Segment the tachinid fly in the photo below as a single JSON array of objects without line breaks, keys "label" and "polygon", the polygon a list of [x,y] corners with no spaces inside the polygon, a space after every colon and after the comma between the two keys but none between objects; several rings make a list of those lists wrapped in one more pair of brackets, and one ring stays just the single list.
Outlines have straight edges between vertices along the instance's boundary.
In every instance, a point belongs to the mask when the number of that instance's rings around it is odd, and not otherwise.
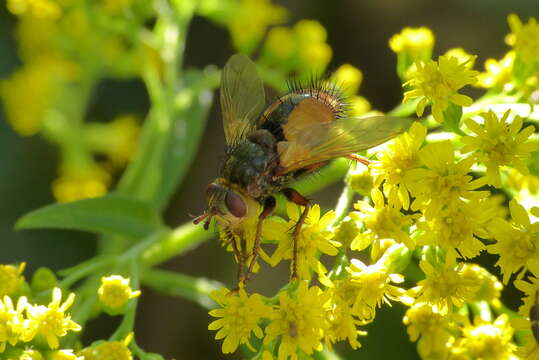
[{"label": "tachinid fly", "polygon": [[[195,225],[204,220],[206,229],[212,217],[216,218],[223,232],[230,235],[231,244],[240,267],[239,282],[245,282],[252,271],[258,255],[263,220],[274,211],[276,202],[273,195],[282,192],[288,200],[305,207],[293,231],[294,251],[292,263],[292,278],[296,278],[297,238],[309,210],[309,201],[287,185],[293,180],[321,168],[334,158],[347,157],[368,163],[366,159],[359,158],[355,153],[381,144],[406,130],[411,125],[411,120],[385,116],[358,118],[347,117],[340,92],[336,88],[323,84],[303,88],[297,86],[289,93],[266,107],[263,83],[257,74],[255,65],[246,55],[236,54],[229,59],[222,72],[220,98],[226,142],[226,152],[225,161],[218,178],[207,187],[208,210],[194,220]],[[240,241],[244,235],[244,225],[247,219],[256,219],[256,230],[252,249],[246,249],[246,241]],[[243,270],[247,264],[247,273]]]}]

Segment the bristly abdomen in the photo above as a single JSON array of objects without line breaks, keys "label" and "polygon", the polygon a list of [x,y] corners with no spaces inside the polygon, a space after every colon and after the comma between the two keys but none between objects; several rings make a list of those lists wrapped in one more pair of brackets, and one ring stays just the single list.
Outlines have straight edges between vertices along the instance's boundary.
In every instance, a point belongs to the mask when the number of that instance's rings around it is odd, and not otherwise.
[{"label": "bristly abdomen", "polygon": [[347,106],[342,91],[335,83],[325,79],[316,79],[312,78],[305,85],[298,81],[293,80],[288,83],[289,89],[288,93],[280,97],[268,106],[262,115],[261,128],[270,131],[275,137],[277,142],[282,141],[290,141],[296,133],[310,124],[332,122],[346,114],[347,110]]}]

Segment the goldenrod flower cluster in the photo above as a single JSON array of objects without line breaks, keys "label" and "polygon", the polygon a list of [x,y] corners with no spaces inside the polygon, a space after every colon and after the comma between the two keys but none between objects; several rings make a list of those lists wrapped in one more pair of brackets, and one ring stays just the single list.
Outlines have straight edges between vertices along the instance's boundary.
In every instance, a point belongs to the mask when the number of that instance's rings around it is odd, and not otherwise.
[{"label": "goldenrod flower cluster", "polygon": [[[132,360],[133,356],[128,346],[134,337],[132,331],[122,341],[98,341],[86,348],[62,348],[62,343],[71,333],[80,333],[83,327],[77,322],[73,320],[70,313],[76,300],[76,293],[71,293],[65,298],[60,288],[55,286],[56,280],[50,270],[43,268],[35,272],[32,278],[31,284],[26,282],[22,273],[26,263],[22,263],[18,265],[0,265],[0,283],[4,285],[0,305],[0,359],[13,360],[17,359],[70,360]],[[108,277],[104,277],[102,287],[99,292],[99,296],[110,309],[119,304],[140,295],[140,291],[132,291],[129,286],[129,279],[117,275],[113,275]],[[43,292],[51,294],[43,297]]]},{"label": "goldenrod flower cluster", "polygon": [[[346,191],[357,191],[362,197],[349,213],[343,212],[340,202],[336,210],[322,211],[317,204],[312,206],[298,236],[295,251],[292,231],[303,208],[288,204],[287,217],[273,216],[263,222],[262,241],[277,246],[270,256],[266,246],[262,259],[274,266],[297,253],[297,280],[293,279],[273,298],[250,292],[242,285],[237,291],[221,290],[212,295],[220,307],[209,314],[219,318],[208,327],[218,331],[216,339],[224,339],[223,351],[229,353],[244,345],[263,359],[294,359],[307,358],[343,340],[355,349],[360,347],[365,325],[376,320],[377,309],[399,302],[409,307],[403,320],[411,340],[417,343],[418,352],[422,359],[539,359],[539,340],[536,336],[539,325],[539,223],[535,220],[539,213],[537,188],[514,186],[517,173],[521,184],[533,184],[539,173],[528,167],[539,148],[532,122],[539,121],[533,105],[527,104],[533,78],[539,73],[539,58],[532,50],[534,19],[523,25],[513,14],[509,19],[512,32],[507,41],[514,47],[500,64],[487,60],[488,74],[473,70],[476,57],[461,49],[452,49],[435,61],[430,58],[435,38],[428,29],[407,29],[390,40],[391,48],[400,55],[406,53],[407,69],[401,69],[405,103],[414,107],[418,116],[427,118],[427,122],[415,122],[409,130],[387,144],[369,151],[372,161],[368,168],[358,164],[350,173],[341,201],[346,201]],[[509,284],[516,274],[514,285],[525,293],[518,318],[505,312],[500,297],[504,284]],[[363,74],[345,64],[334,77],[357,92]],[[495,256],[503,279],[501,283],[490,271],[473,261],[485,251]],[[528,107],[528,117],[522,113],[522,107],[489,103],[494,92],[506,92]],[[489,91],[482,104],[459,91],[466,85],[488,87]],[[534,61],[536,71],[523,81],[513,62],[515,55],[525,61]],[[516,330],[526,330],[525,341],[515,340]],[[333,258],[333,265],[321,261],[321,256]],[[427,104],[433,109],[430,116],[424,116]],[[253,234],[254,222],[244,230]],[[261,345],[253,350],[254,338]],[[498,189],[508,191],[501,198]]]},{"label": "goldenrod flower cluster", "polygon": [[[57,179],[52,183],[52,191],[57,201],[64,202],[101,196],[107,192],[113,176],[126,165],[136,150],[140,120],[134,115],[121,115],[103,119],[87,119],[86,106],[100,80],[106,77],[131,78],[140,72],[140,64],[144,51],[143,46],[123,30],[111,27],[106,21],[124,21],[125,26],[133,26],[149,16],[147,11],[141,11],[140,6],[129,0],[105,0],[92,2],[90,11],[82,2],[47,0],[11,0],[6,3],[9,10],[19,18],[15,29],[19,52],[23,65],[0,83],[0,97],[4,104],[8,122],[17,133],[23,136],[41,135],[59,147],[61,158]],[[95,160],[98,155],[104,160]]]},{"label": "goldenrod flower cluster", "polygon": [[[240,223],[235,233],[221,229],[222,242],[253,275],[268,265],[290,264],[291,278],[276,294],[265,295],[252,291],[246,280],[233,290],[166,271],[150,269],[152,265],[181,253],[204,237],[191,226],[173,231],[157,220],[156,208],[161,209],[184,171],[168,163],[185,155],[181,166],[188,167],[219,74],[215,68],[183,70],[183,56],[190,20],[200,15],[228,29],[235,50],[256,56],[256,70],[266,84],[280,90],[292,73],[302,82],[309,72],[324,73],[333,56],[326,30],[317,20],[299,20],[287,26],[288,11],[268,0],[190,0],[149,2],[141,0],[7,0],[7,9],[17,17],[16,35],[22,66],[0,83],[0,93],[10,126],[21,136],[41,135],[60,148],[60,166],[51,189],[59,202],[106,195],[118,172],[135,156],[135,160],[120,182],[118,197],[106,197],[125,211],[112,225],[92,208],[76,214],[70,227],[104,232],[107,237],[97,257],[64,272],[60,281],[50,269],[38,269],[29,283],[22,274],[25,265],[0,265],[0,359],[101,360],[161,359],[138,348],[133,331],[140,283],[171,294],[186,296],[207,307],[214,301],[209,327],[227,355],[241,348],[258,360],[331,358],[338,342],[359,349],[368,324],[379,320],[380,311],[397,303],[408,308],[402,320],[422,360],[539,360],[539,144],[534,130],[539,119],[539,26],[536,19],[522,20],[514,14],[509,16],[508,50],[500,60],[487,59],[483,72],[474,69],[478,56],[460,48],[436,53],[434,32],[425,27],[404,29],[388,41],[397,58],[396,74],[402,82],[403,100],[389,115],[418,118],[408,130],[384,145],[365,151],[370,161],[351,167],[335,211],[311,203],[304,218],[305,208],[291,203],[267,217],[260,228],[255,215]],[[129,114],[93,119],[87,110],[101,80],[141,79],[148,92],[151,108],[139,143],[139,117]],[[350,63],[338,67],[327,81],[340,87],[350,106],[342,116],[368,116],[372,105],[358,94],[364,74]],[[124,317],[111,339],[97,341],[85,347],[76,342],[87,321],[102,312]],[[504,285],[513,285],[523,293],[523,305],[514,313],[500,300]],[[479,255],[488,253],[496,264],[488,268],[477,264]],[[484,89],[485,95],[470,96],[468,85]],[[256,234],[261,234],[263,248],[255,255]],[[53,212],[78,202],[46,209]],[[130,227],[139,221],[147,221],[135,230]],[[59,225],[52,215],[46,221]],[[129,272],[129,278],[115,274]]]}]

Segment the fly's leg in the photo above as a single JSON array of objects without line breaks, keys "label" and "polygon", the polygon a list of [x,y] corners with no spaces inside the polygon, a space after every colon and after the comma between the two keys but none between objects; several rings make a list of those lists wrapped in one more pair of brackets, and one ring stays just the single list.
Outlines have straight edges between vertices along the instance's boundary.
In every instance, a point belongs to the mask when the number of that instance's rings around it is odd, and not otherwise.
[{"label": "fly's leg", "polygon": [[245,277],[244,272],[244,262],[245,264],[244,256],[243,252],[240,250],[236,241],[237,240],[234,236],[233,238],[232,236],[231,243],[233,251],[238,263],[238,271],[237,275],[238,279],[238,284],[241,284],[244,280]]},{"label": "fly's leg", "polygon": [[304,210],[303,210],[297,223],[294,228],[293,235],[293,247],[292,270],[291,279],[296,281],[297,277],[297,268],[298,246],[298,238],[302,227],[304,223],[308,213],[310,206],[309,200],[300,194],[295,190],[291,188],[286,188],[281,191],[286,197],[290,201],[300,206],[304,206]]},{"label": "fly's leg", "polygon": [[247,273],[243,281],[246,282],[252,272],[257,259],[259,254],[260,245],[261,239],[261,235],[263,220],[271,214],[275,208],[276,202],[275,198],[271,197],[266,198],[264,202],[264,207],[258,219],[257,226],[253,248],[252,253],[252,257],[248,268]]},{"label": "fly's leg", "polygon": [[352,160],[359,162],[366,166],[368,166],[371,162],[370,160],[364,157],[357,154],[351,153],[353,154],[346,155],[345,157]]}]

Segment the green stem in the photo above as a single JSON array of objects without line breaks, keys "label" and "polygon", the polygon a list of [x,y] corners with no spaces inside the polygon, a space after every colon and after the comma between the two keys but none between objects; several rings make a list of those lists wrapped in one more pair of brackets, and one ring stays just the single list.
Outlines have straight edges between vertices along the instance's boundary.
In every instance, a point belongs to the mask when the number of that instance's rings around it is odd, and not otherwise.
[{"label": "green stem", "polygon": [[215,236],[215,234],[209,231],[205,231],[202,226],[196,226],[190,222],[182,225],[172,231],[145,250],[142,254],[142,263],[146,266],[151,267],[162,263],[187,251],[195,247],[201,243]]},{"label": "green stem", "polygon": [[354,196],[354,192],[351,187],[348,179],[350,172],[349,172],[345,181],[345,185],[336,205],[335,210],[335,217],[331,225],[330,224],[330,228],[335,228],[344,218],[346,216],[352,202]]},{"label": "green stem", "polygon": [[141,280],[142,284],[154,290],[166,295],[182,297],[193,301],[206,309],[211,309],[215,307],[215,303],[209,296],[212,291],[222,288],[224,285],[216,281],[203,278],[196,278],[181,274],[162,270],[154,270],[146,269],[141,274]]},{"label": "green stem", "polygon": [[78,265],[74,267],[69,269],[64,270],[59,274],[69,274],[59,283],[59,287],[63,289],[67,289],[71,287],[74,283],[81,279],[106,267],[112,265],[115,261],[115,257],[95,257]]}]

